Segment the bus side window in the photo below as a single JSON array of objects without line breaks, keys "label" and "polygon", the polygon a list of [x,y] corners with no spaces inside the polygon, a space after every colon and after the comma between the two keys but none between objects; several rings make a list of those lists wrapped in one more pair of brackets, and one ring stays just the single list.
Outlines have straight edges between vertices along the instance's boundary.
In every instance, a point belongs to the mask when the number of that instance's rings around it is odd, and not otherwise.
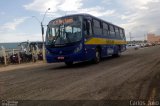
[{"label": "bus side window", "polygon": [[86,37],[88,37],[92,36],[92,28],[91,21],[89,20],[84,20],[84,33]]},{"label": "bus side window", "polygon": [[123,29],[120,29],[120,36],[122,40],[125,40],[125,34]]},{"label": "bus side window", "polygon": [[125,32],[126,31],[122,30],[123,34],[123,40],[126,40],[125,36]]},{"label": "bus side window", "polygon": [[110,36],[113,37],[115,37],[115,30],[113,25],[109,25],[110,32]]},{"label": "bus side window", "polygon": [[93,33],[96,35],[101,36],[102,34],[102,26],[100,21],[96,19],[93,19]]},{"label": "bus side window", "polygon": [[109,31],[108,24],[107,23],[103,23],[103,34],[104,36],[108,36],[108,29]]},{"label": "bus side window", "polygon": [[115,27],[116,37],[118,39],[120,39],[120,35],[119,28],[117,27]]}]

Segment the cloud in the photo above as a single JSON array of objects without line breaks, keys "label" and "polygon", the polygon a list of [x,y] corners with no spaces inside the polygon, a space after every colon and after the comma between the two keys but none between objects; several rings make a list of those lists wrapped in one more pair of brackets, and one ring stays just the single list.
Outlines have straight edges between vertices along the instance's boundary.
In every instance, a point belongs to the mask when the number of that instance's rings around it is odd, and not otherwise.
[{"label": "cloud", "polygon": [[50,9],[54,12],[58,11],[57,10],[57,6],[63,1],[61,0],[33,0],[33,2],[29,4],[24,5],[25,9],[39,12],[45,12],[48,8],[52,8]]},{"label": "cloud", "polygon": [[[126,35],[128,36],[128,32],[132,32],[133,36],[137,36],[137,39],[142,38],[140,37],[145,35],[144,34],[151,32],[158,34],[160,34],[160,19],[159,21],[160,13],[160,0],[101,0],[99,3],[94,0],[93,1],[93,2],[87,3],[88,0],[39,0],[32,0],[34,1],[30,3],[23,6],[26,8],[24,9],[38,12],[44,14],[47,8],[51,8],[51,12],[47,15],[51,18],[61,16],[65,14],[84,13],[88,13],[93,15],[99,17],[103,18],[105,20],[109,20],[113,23],[118,23],[118,24],[126,29]],[[94,2],[96,2],[96,7],[94,4],[93,6]]]},{"label": "cloud", "polygon": [[112,0],[102,0],[101,3],[106,5],[110,5],[112,2]]},{"label": "cloud", "polygon": [[3,25],[0,27],[1,31],[4,31],[15,30],[17,26],[18,26],[24,22],[28,17],[20,17],[22,18],[17,18],[12,21],[14,22],[8,22]]},{"label": "cloud", "polygon": [[98,6],[96,7],[83,9],[82,8],[80,12],[85,13],[86,13],[99,17],[113,15],[115,12],[115,10],[106,10],[103,8]]},{"label": "cloud", "polygon": [[58,6],[60,10],[65,11],[78,11],[83,5],[82,0],[64,0],[64,2],[60,5]]},{"label": "cloud", "polygon": [[[141,10],[145,9],[148,9],[148,6],[147,5],[151,3],[156,3],[160,1],[158,0],[122,0],[118,1],[124,4],[123,5],[129,9],[135,10],[138,9],[143,9]],[[124,2],[122,2],[122,1],[123,1]]]},{"label": "cloud", "polygon": [[45,12],[47,8],[51,8],[52,13],[53,12],[57,12],[58,10],[63,11],[77,11],[83,4],[82,5],[82,0],[33,0],[33,2],[29,4],[23,6],[26,8],[24,9],[31,10],[39,12]]},{"label": "cloud", "polygon": [[119,13],[120,19],[122,21],[121,26],[125,28],[126,29],[126,33],[127,37],[129,36],[129,32],[131,32],[134,37],[134,39],[142,39],[143,41],[144,37],[142,37],[148,33],[154,33],[160,35],[160,19],[159,21],[160,13],[160,8],[159,10],[160,4],[160,0],[137,0],[131,1],[125,0],[125,5],[124,7],[126,10],[127,11],[122,14]]},{"label": "cloud", "polygon": [[45,12],[47,8],[51,8],[51,9],[47,14],[55,17],[60,15],[68,14],[83,13],[87,13],[97,16],[107,16],[113,14],[115,11],[111,9],[107,9],[107,10],[104,8],[99,6],[93,7],[84,7],[84,1],[86,0],[44,0],[46,1],[42,0],[35,0],[31,3],[26,5],[24,5],[25,9],[39,12],[44,14],[44,12]]}]

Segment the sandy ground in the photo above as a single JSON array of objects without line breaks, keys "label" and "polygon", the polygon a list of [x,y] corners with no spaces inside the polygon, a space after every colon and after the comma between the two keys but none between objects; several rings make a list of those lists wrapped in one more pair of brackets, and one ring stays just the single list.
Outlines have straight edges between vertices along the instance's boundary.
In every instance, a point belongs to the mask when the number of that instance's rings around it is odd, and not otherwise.
[{"label": "sandy ground", "polygon": [[160,100],[160,82],[159,84],[160,78],[160,46],[155,46],[157,47],[153,47],[136,50],[129,50],[123,53],[121,57],[117,58],[112,58],[110,57],[102,60],[102,62],[98,64],[93,64],[89,62],[79,63],[74,64],[72,67],[67,67],[64,63],[48,64],[42,62],[31,64],[33,63],[18,65],[13,65],[5,67],[0,67],[0,99],[19,100],[124,100],[135,99],[156,100]]},{"label": "sandy ground", "polygon": [[47,63],[42,61],[37,61],[37,62],[23,63],[19,64],[15,64],[3,65],[0,66],[0,72],[6,71],[17,70],[24,68],[29,68],[38,67],[44,65],[48,64]]}]

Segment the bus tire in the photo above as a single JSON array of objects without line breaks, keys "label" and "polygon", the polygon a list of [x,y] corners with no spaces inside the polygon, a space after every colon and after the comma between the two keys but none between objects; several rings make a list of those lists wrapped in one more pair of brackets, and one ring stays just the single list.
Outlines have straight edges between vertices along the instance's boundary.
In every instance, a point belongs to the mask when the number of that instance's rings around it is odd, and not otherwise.
[{"label": "bus tire", "polygon": [[95,57],[93,60],[94,63],[97,64],[101,61],[100,51],[101,50],[97,49],[96,48]]},{"label": "bus tire", "polygon": [[116,57],[120,57],[121,55],[121,51],[119,49],[118,52],[116,55]]},{"label": "bus tire", "polygon": [[73,62],[66,62],[64,63],[68,66],[72,66],[73,64]]},{"label": "bus tire", "polygon": [[112,55],[114,57],[120,57],[121,55],[121,50],[119,48],[117,53]]}]

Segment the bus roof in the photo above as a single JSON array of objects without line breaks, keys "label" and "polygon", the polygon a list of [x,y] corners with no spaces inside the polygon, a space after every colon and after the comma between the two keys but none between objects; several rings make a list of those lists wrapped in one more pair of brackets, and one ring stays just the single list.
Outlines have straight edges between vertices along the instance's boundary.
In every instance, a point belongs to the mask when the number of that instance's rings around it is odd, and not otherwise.
[{"label": "bus roof", "polygon": [[85,13],[81,13],[79,14],[73,14],[67,15],[60,17],[54,19],[50,21],[50,22],[60,18],[63,18],[73,16],[88,16],[89,18],[89,16],[99,20],[107,23],[115,26],[124,30],[125,29],[112,23],[99,18],[89,14]]}]

